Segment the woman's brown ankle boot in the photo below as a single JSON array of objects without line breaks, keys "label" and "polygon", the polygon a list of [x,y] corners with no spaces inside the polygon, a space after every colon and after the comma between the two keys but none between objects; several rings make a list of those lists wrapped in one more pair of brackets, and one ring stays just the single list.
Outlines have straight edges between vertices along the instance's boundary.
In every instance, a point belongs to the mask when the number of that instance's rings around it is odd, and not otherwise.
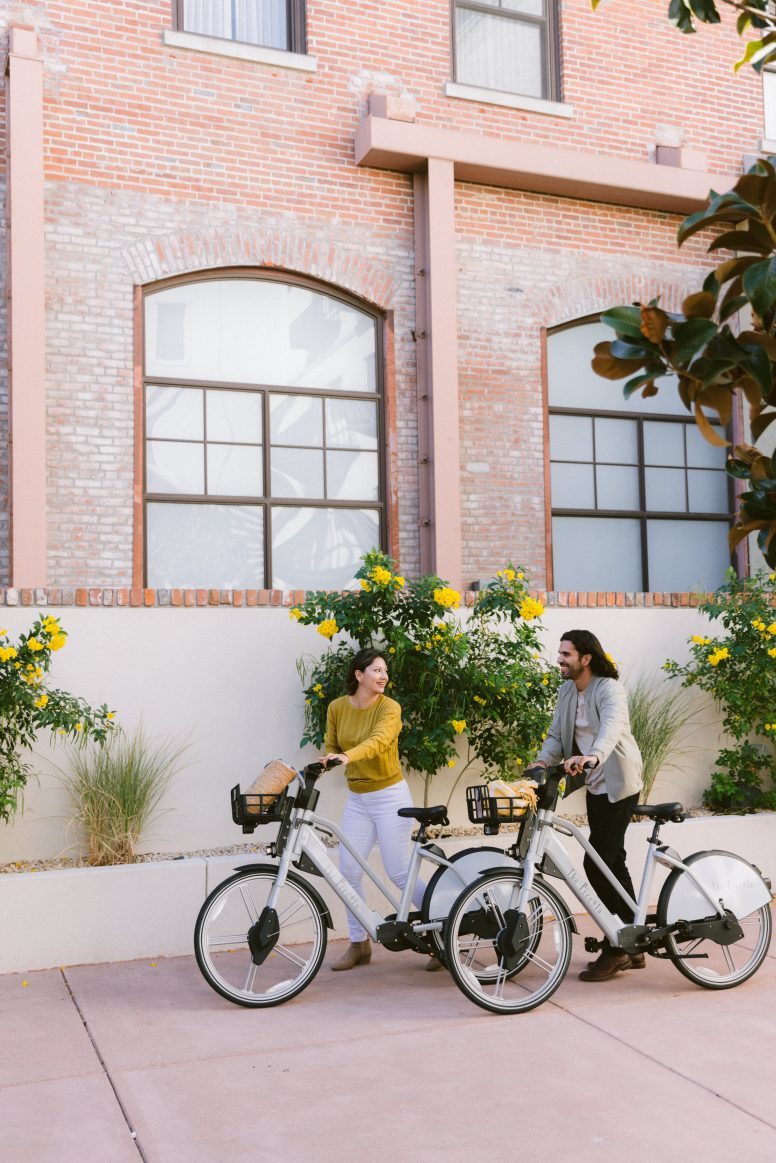
[{"label": "woman's brown ankle boot", "polygon": [[332,971],[340,971],[349,970],[359,965],[364,965],[370,962],[371,958],[371,945],[369,939],[359,942],[351,943],[342,957],[331,965]]}]

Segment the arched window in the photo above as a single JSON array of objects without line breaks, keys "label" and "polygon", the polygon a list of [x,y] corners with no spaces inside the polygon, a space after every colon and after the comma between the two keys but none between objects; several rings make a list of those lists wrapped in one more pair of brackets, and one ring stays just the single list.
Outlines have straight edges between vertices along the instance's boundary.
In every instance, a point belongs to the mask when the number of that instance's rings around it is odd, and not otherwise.
[{"label": "arched window", "polygon": [[146,293],[144,310],[145,574],[148,587],[303,588],[344,588],[351,582],[360,555],[385,541],[382,414],[379,319],[365,308],[304,282],[283,280],[270,274],[221,273],[216,277],[184,281]]},{"label": "arched window", "polygon": [[665,381],[656,397],[624,401],[621,384],[600,378],[590,367],[595,344],[614,337],[611,329],[597,321],[584,321],[550,333],[547,348],[551,483],[553,584],[556,590],[684,591],[713,589],[721,583],[730,561],[727,539],[732,503],[729,479],[725,471],[725,449],[706,442],[680,400],[672,380]]}]

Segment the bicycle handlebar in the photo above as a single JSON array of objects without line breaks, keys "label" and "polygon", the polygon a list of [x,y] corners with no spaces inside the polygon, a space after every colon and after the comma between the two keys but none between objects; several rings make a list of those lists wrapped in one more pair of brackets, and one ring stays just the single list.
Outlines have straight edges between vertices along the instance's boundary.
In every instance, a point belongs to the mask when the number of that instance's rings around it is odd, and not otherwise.
[{"label": "bicycle handlebar", "polygon": [[305,783],[314,783],[320,776],[333,767],[341,765],[341,760],[335,758],[329,761],[321,760],[315,761],[305,766],[300,773],[303,778]]}]

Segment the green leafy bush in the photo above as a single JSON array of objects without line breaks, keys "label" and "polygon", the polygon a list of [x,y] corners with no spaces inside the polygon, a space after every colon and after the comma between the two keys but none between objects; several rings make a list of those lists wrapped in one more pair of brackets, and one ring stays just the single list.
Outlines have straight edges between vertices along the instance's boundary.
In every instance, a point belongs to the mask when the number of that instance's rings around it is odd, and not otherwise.
[{"label": "green leafy bush", "polygon": [[56,617],[48,615],[37,618],[28,633],[21,634],[15,644],[10,640],[6,629],[0,630],[0,820],[7,821],[18,808],[22,791],[31,772],[31,767],[21,756],[32,747],[39,732],[48,729],[81,745],[89,738],[102,743],[112,728],[113,713],[105,704],[95,710],[82,699],[46,685],[54,654],[65,646],[68,636]]},{"label": "green leafy bush", "polygon": [[776,612],[776,574],[761,573],[749,579],[737,579],[730,570],[727,582],[700,604],[699,611],[722,623],[724,633],[717,636],[694,635],[691,640],[691,660],[682,667],[674,661],[666,662],[665,668],[670,674],[682,677],[684,686],[697,686],[710,694],[723,713],[723,726],[735,744],[720,752],[709,790],[704,795],[704,802],[714,810],[732,811],[761,807],[776,808]]},{"label": "green leafy bush", "polygon": [[458,779],[475,763],[485,776],[514,778],[539,747],[551,717],[560,675],[544,661],[537,631],[543,606],[529,594],[523,571],[508,564],[480,595],[466,621],[457,613],[461,595],[433,574],[411,582],[396,574],[391,559],[374,550],[366,555],[356,575],[360,588],[342,593],[315,592],[290,614],[302,624],[315,626],[332,644],[320,658],[304,657],[298,663],[306,700],[304,744],[323,745],[328,702],[344,693],[345,672],[355,647],[375,646],[383,651],[390,671],[389,694],[402,705],[403,730],[398,744],[406,769],[423,775],[427,802],[430,780],[439,769],[458,765],[457,739],[464,738],[466,747]]}]

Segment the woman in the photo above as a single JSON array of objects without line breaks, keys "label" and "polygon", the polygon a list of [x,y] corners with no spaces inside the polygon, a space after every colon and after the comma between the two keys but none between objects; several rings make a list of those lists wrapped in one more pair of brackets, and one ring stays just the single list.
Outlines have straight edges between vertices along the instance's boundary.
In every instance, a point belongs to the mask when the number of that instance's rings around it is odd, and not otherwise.
[{"label": "woman", "polygon": [[[387,876],[401,890],[407,879],[413,821],[396,815],[399,808],[412,806],[412,798],[399,764],[398,739],[401,729],[401,707],[384,693],[388,680],[387,666],[379,649],[367,648],[359,651],[351,661],[346,678],[346,695],[332,701],[328,708],[325,740],[326,760],[336,759],[347,768],[348,795],[342,822],[342,830],[356,851],[366,860],[377,839]],[[353,914],[348,913],[350,944],[342,958],[330,967],[336,971],[348,970],[371,961],[371,948],[367,933]],[[345,848],[340,848],[340,871],[363,900],[363,870]],[[419,880],[412,900],[417,908],[422,902],[426,884]]]}]

